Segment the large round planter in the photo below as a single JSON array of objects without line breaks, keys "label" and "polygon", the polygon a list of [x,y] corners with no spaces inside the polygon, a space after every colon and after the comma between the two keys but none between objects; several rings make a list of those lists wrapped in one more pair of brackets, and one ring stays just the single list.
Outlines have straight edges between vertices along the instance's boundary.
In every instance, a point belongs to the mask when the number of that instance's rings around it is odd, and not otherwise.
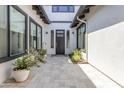
[{"label": "large round planter", "polygon": [[28,76],[29,76],[30,70],[16,70],[18,71],[13,71],[13,76],[17,83],[18,82],[22,82],[26,80],[27,80]]}]

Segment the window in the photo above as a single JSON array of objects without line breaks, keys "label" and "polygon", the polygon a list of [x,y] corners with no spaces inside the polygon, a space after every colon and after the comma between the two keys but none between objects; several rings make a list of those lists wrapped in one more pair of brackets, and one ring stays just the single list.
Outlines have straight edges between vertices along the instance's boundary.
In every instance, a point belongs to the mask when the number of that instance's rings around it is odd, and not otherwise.
[{"label": "window", "polygon": [[7,6],[1,5],[0,8],[0,58],[8,56],[7,55],[8,51],[6,50],[8,50],[7,45],[8,47],[7,42]]},{"label": "window", "polygon": [[30,18],[30,47],[36,49],[41,49],[42,47],[42,29],[34,20]]},{"label": "window", "polygon": [[24,15],[14,8],[15,7],[10,6],[10,53],[11,55],[20,54],[24,53],[25,49],[25,29],[26,31],[25,24],[26,26],[25,21],[26,19]]},{"label": "window", "polygon": [[70,46],[70,31],[68,29],[66,33],[67,43],[67,48],[71,47]]},{"label": "window", "polygon": [[31,23],[31,36],[30,41],[31,39],[31,47],[36,49],[36,38],[37,40],[36,35],[36,23],[35,25],[32,21]]},{"label": "window", "polygon": [[1,5],[0,8],[0,62],[2,62],[7,61],[11,59],[16,58],[24,54],[25,52],[26,46],[27,48],[26,41],[26,34],[27,28],[26,30],[27,20],[27,16],[21,9],[14,5],[8,6],[10,5]]},{"label": "window", "polygon": [[38,26],[37,29],[37,49],[41,49],[42,47],[42,31],[41,27]]},{"label": "window", "polygon": [[52,12],[74,12],[74,6],[72,5],[53,5],[52,8]]},{"label": "window", "polygon": [[51,30],[51,48],[54,48],[54,30]]},{"label": "window", "polygon": [[78,45],[77,43],[77,48],[84,49],[85,49],[85,34],[86,30],[85,32],[86,28],[85,24],[82,24],[77,30],[77,41]]}]

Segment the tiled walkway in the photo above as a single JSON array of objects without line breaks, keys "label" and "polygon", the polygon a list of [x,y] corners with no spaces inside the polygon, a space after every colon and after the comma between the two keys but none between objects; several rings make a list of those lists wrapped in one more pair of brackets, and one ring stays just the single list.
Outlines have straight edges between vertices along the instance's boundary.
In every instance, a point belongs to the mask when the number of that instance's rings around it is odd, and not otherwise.
[{"label": "tiled walkway", "polygon": [[[105,78],[106,77],[98,78],[100,77],[95,78],[95,76],[91,74],[93,73],[97,74],[97,70],[96,70],[88,64],[84,64],[78,65],[70,63],[69,58],[64,56],[52,56],[54,57],[49,57],[47,58],[47,62],[46,64],[42,64],[40,68],[34,68],[32,71],[31,75],[30,75],[28,80],[22,83],[14,83],[16,82],[12,79],[7,80],[7,81],[0,86],[1,87],[20,87],[37,88],[70,88],[87,88],[104,87],[120,87],[112,81],[107,78],[108,82],[107,80],[108,83],[104,83],[103,78]],[[95,83],[95,79],[99,79],[98,80],[96,85]],[[101,82],[98,83],[98,81],[99,81]],[[89,67],[89,69],[86,68]],[[94,71],[96,72],[91,72]],[[93,82],[92,80],[93,77]],[[88,72],[88,76],[87,74]],[[101,75],[100,73],[99,75]],[[83,67],[85,68],[82,68]]]}]

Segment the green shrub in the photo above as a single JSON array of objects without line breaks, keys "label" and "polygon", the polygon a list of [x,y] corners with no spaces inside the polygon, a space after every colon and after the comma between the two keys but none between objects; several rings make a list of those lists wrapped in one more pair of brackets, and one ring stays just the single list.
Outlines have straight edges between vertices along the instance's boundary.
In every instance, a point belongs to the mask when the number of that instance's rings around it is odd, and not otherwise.
[{"label": "green shrub", "polygon": [[39,49],[38,51],[39,55],[44,56],[46,55],[46,49]]},{"label": "green shrub", "polygon": [[44,58],[46,54],[46,50],[44,49],[39,49],[37,50],[33,49],[29,49],[29,54],[31,54],[35,56],[35,61],[38,63],[45,63],[45,62]]},{"label": "green shrub", "polygon": [[73,53],[74,55],[78,55],[81,56],[81,51],[79,49],[75,49]]},{"label": "green shrub", "polygon": [[76,63],[80,61],[81,60],[79,55],[73,55],[72,57],[72,61]]},{"label": "green shrub", "polygon": [[73,63],[77,63],[82,60],[82,58],[81,51],[79,49],[75,49],[72,53],[71,55],[70,53],[70,57]]}]

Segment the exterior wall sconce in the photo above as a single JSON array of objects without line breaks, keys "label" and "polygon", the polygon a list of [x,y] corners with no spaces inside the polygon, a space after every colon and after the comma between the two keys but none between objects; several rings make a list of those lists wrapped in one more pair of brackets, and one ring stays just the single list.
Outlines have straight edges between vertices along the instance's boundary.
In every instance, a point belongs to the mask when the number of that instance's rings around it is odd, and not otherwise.
[{"label": "exterior wall sconce", "polygon": [[72,34],[75,34],[73,31]]},{"label": "exterior wall sconce", "polygon": [[48,34],[48,32],[45,32],[45,34]]}]

